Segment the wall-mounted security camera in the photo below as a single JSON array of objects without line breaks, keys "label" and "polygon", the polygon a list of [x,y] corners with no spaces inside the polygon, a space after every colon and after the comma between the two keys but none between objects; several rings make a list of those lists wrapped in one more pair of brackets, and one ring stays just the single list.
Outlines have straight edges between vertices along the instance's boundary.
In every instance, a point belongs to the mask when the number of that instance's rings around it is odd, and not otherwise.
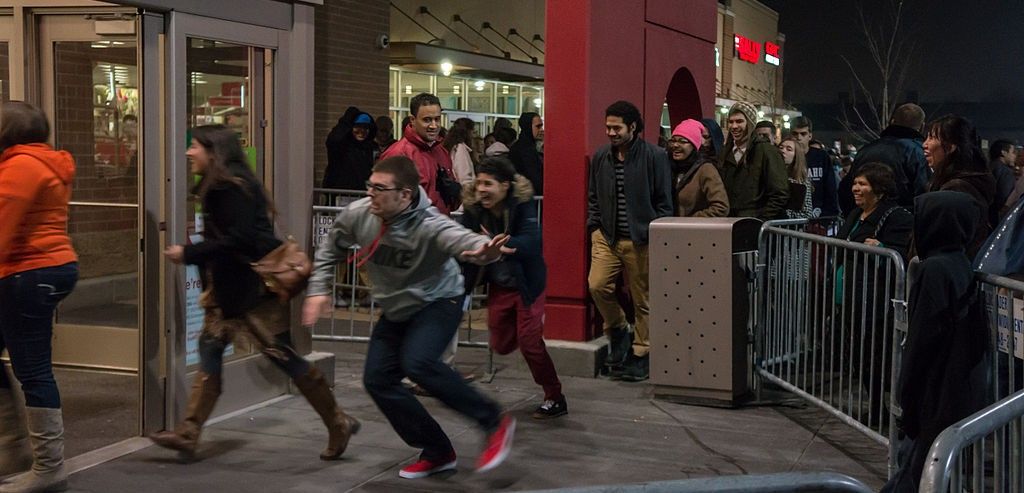
[{"label": "wall-mounted security camera", "polygon": [[381,49],[387,49],[390,45],[390,37],[386,34],[380,34],[377,38],[376,43],[377,47]]}]

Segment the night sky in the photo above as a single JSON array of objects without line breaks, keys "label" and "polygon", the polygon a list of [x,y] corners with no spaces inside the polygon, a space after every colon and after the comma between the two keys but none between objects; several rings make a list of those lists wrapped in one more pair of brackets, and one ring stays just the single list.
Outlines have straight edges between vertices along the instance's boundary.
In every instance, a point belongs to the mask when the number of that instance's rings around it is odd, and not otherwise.
[{"label": "night sky", "polygon": [[[907,89],[917,90],[923,102],[1024,101],[1024,3],[1016,0],[991,1],[911,0],[908,6],[918,47],[914,68],[909,77]],[[861,44],[863,36],[854,22],[854,0],[761,0],[781,13],[779,30],[786,35],[784,87],[784,99],[791,103],[836,101],[839,92],[851,92],[850,71],[838,56],[845,54],[854,58],[855,64],[868,69],[872,67]],[[880,5],[886,0],[864,0],[867,5]]]}]

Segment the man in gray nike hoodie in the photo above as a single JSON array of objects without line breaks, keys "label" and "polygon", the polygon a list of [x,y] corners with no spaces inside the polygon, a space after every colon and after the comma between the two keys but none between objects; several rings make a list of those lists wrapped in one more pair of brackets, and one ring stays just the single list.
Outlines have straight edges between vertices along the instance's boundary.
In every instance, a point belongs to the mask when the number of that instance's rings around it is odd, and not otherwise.
[{"label": "man in gray nike hoodie", "polygon": [[[420,185],[415,163],[401,155],[378,161],[366,186],[368,196],[349,205],[338,214],[327,241],[318,248],[303,310],[303,324],[312,325],[330,304],[335,263],[348,260],[367,267],[373,294],[384,311],[371,335],[364,370],[364,387],[400,436],[410,446],[423,449],[419,461],[400,470],[401,478],[418,478],[456,468],[455,452],[449,439],[416,397],[400,383],[405,375],[453,409],[476,421],[489,435],[487,446],[477,463],[477,470],[488,470],[498,465],[509,453],[515,421],[503,415],[498,404],[473,389],[439,359],[461,322],[464,281],[455,258],[482,265],[498,260],[505,249],[507,234],[490,238],[467,230],[433,207]],[[347,258],[352,245],[360,245],[359,253]]]}]

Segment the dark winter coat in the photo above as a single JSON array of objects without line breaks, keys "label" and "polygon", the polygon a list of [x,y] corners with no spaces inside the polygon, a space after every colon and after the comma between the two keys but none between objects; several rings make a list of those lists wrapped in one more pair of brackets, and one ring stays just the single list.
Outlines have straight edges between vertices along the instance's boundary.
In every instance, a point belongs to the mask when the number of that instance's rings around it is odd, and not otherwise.
[{"label": "dark winter coat", "polygon": [[[855,242],[862,243],[871,238],[878,240],[883,248],[889,248],[897,251],[906,262],[913,228],[914,219],[910,212],[900,206],[893,200],[888,199],[880,202],[874,211],[861,222],[860,217],[863,211],[858,207],[849,213],[837,234],[838,238]],[[880,220],[885,217],[880,227]],[[898,209],[889,212],[893,207]]]},{"label": "dark winter coat", "polygon": [[990,224],[995,225],[999,223],[1001,212],[1008,207],[1007,201],[1012,193],[1016,182],[1016,177],[1012,169],[998,160],[990,163],[990,168],[996,183],[996,194],[990,212]]},{"label": "dark winter coat", "polygon": [[996,192],[996,183],[992,173],[987,170],[979,171],[965,171],[956,173],[943,183],[932,183],[932,191],[956,191],[965,193],[973,197],[977,228],[972,241],[968,244],[967,253],[968,257],[973,260],[990,233],[993,227],[990,221],[990,210],[993,205]]},{"label": "dark winter coat", "polygon": [[520,136],[510,147],[508,158],[515,164],[516,172],[530,181],[536,194],[543,195],[543,156],[537,148],[537,142],[533,135],[532,128],[533,117],[540,116],[536,113],[523,113],[519,119]]},{"label": "dark winter coat", "polygon": [[[328,135],[326,141],[328,163],[322,184],[323,188],[354,190],[364,190],[366,182],[369,178],[377,152],[377,145],[375,141],[377,130],[376,124],[371,116],[355,107],[349,107]],[[368,136],[362,141],[357,141],[352,134],[354,122],[359,115],[365,115],[371,119],[368,124]]]},{"label": "dark winter coat", "polygon": [[227,182],[213,187],[207,192],[202,204],[204,219],[203,241],[197,244],[187,245],[184,250],[184,263],[192,265],[198,265],[205,283],[212,281],[214,299],[226,318],[239,317],[255,306],[264,292],[260,278],[251,268],[250,263],[262,258],[283,243],[275,235],[273,227],[268,215],[268,201],[261,186],[249,170],[246,163],[230,163],[229,168],[241,183]]},{"label": "dark winter coat", "polygon": [[966,249],[974,236],[976,217],[973,213],[970,196],[952,192],[933,192],[918,197],[915,202],[916,217],[914,239],[921,262],[911,273],[911,289],[909,299],[909,328],[904,348],[897,394],[903,410],[902,428],[908,436],[925,444],[930,443],[942,430],[983,407],[984,380],[972,378],[972,373],[984,359],[987,338],[986,321]]},{"label": "dark winter coat", "polygon": [[812,200],[813,208],[820,211],[819,216],[824,217],[838,216],[840,212],[838,204],[838,178],[831,157],[823,150],[811,147],[807,150],[806,159],[809,178],[812,184]]},{"label": "dark winter coat", "polygon": [[734,141],[729,139],[719,157],[719,170],[729,197],[730,217],[753,217],[763,220],[784,219],[789,190],[785,163],[779,150],[765,138],[755,136],[750,124],[750,141],[746,152],[738,164],[734,158]]},{"label": "dark winter coat", "polygon": [[[653,220],[674,215],[672,195],[671,168],[668,157],[664,150],[637,137],[631,143],[624,162],[624,184],[627,214],[631,241],[637,245],[647,245],[649,238],[649,225]],[[611,144],[605,144],[596,151],[591,160],[589,173],[587,230],[591,232],[599,228],[609,245],[616,241],[617,198],[614,153]]]},{"label": "dark winter coat", "polygon": [[[464,210],[462,225],[476,233],[482,233],[484,227],[493,234],[507,233],[511,237],[506,247],[515,248],[515,253],[503,256],[501,260],[483,267],[470,264],[464,266],[467,293],[471,293],[479,278],[484,282],[496,278],[507,278],[514,281],[514,286],[504,286],[519,290],[525,305],[531,305],[546,288],[546,264],[542,255],[542,236],[531,184],[525,177],[517,174],[505,200],[505,213],[499,218],[477,202],[474,185],[468,184],[463,187],[463,202]],[[479,269],[486,269],[482,274]]]},{"label": "dark winter coat", "polygon": [[859,168],[866,163],[877,162],[888,165],[893,169],[896,180],[897,190],[896,200],[898,204],[909,209],[913,207],[913,198],[927,191],[930,173],[923,151],[924,137],[917,131],[910,128],[897,125],[890,125],[882,133],[880,138],[864,146],[857,152],[855,160],[846,176],[839,182],[839,204],[843,212],[847,213],[855,207],[852,191],[853,181]]}]

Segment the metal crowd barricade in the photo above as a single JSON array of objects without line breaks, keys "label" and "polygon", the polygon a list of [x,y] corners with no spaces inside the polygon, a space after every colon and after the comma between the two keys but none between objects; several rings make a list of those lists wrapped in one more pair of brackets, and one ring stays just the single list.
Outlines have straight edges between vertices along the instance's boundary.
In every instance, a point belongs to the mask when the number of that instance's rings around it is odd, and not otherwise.
[{"label": "metal crowd barricade", "polygon": [[[906,330],[905,273],[903,260],[895,251],[808,233],[810,225],[795,220],[766,223],[762,230],[759,245],[758,299],[755,305],[754,371],[764,380],[803,397],[883,445],[888,445],[893,432],[888,425],[892,419],[886,396],[892,389],[895,377],[892,370],[899,342]],[[833,220],[822,232],[835,228]]]},{"label": "metal crowd barricade", "polygon": [[805,492],[868,493],[872,491],[860,481],[842,474],[830,472],[792,472],[788,473],[757,475],[740,475],[651,482],[625,485],[607,485],[534,491],[533,493],[724,493],[776,493]]},{"label": "metal crowd barricade", "polygon": [[[973,491],[986,490],[1024,492],[1024,282],[982,273],[976,273],[988,316],[987,334],[989,343],[987,401],[995,403],[948,428],[933,442],[923,474],[920,492]],[[911,272],[917,266],[912,263]]]},{"label": "metal crowd barricade", "polygon": [[1022,453],[1024,435],[1024,391],[1019,391],[964,419],[943,431],[932,444],[922,475],[919,491],[923,493],[942,493],[967,491],[978,492],[986,491],[1015,492],[1024,492],[1024,459]]}]

